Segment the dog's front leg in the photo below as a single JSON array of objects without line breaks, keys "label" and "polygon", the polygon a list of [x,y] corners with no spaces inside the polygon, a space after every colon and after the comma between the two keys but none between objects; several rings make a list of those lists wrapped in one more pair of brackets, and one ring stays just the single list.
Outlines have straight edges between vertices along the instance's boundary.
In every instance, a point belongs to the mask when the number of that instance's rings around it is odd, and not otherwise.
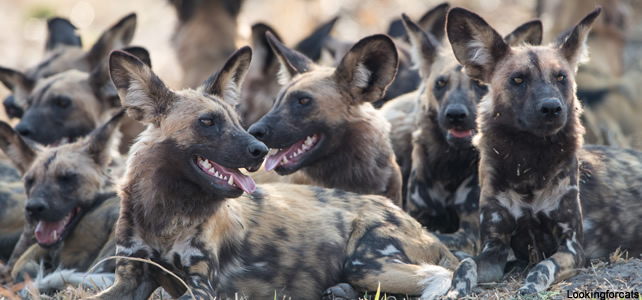
[{"label": "dog's front leg", "polygon": [[579,204],[578,192],[577,188],[570,188],[561,200],[559,209],[551,213],[551,220],[558,223],[554,225],[559,229],[559,243],[558,250],[550,257],[538,263],[528,274],[524,286],[519,289],[519,294],[530,294],[542,291],[549,287],[552,283],[574,275],[578,266],[582,266],[584,261],[582,216]]},{"label": "dog's front leg", "polygon": [[134,300],[141,299],[148,299],[151,294],[159,285],[152,275],[147,264],[141,262],[122,259],[118,259],[116,264],[115,281],[111,287],[96,295],[88,299],[119,300],[123,300],[130,299]]},{"label": "dog's front leg", "polygon": [[461,261],[453,276],[451,289],[447,296],[450,298],[461,298],[471,293],[473,288],[479,283],[498,281],[502,278],[510,247],[510,237],[516,226],[516,222],[514,218],[507,209],[498,203],[492,196],[483,198],[481,202],[480,217],[480,235],[482,243],[484,247],[481,253],[477,256],[471,258],[467,258]]},{"label": "dog's front leg", "polygon": [[185,280],[190,289],[178,299],[184,300],[193,299],[192,295],[197,299],[214,299],[216,296],[216,289],[218,286],[218,279],[215,274],[214,269],[206,261],[202,261],[190,266],[189,265],[187,278]]}]

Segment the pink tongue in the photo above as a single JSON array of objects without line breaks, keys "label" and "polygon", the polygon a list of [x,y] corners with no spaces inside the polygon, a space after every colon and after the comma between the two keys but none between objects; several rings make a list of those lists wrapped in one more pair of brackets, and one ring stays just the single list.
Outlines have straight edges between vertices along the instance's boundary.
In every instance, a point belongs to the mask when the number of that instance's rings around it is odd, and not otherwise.
[{"label": "pink tongue", "polygon": [[[65,222],[66,221],[62,220],[57,222],[50,222],[40,221],[37,225],[35,232],[36,238],[39,243],[46,245],[52,244],[58,240],[63,232],[65,226]],[[53,232],[56,231],[56,239],[53,238]]]},{"label": "pink tongue", "polygon": [[250,194],[254,192],[256,188],[256,185],[252,178],[248,176],[234,172],[229,175],[234,178],[234,182],[243,190],[247,193]]},{"label": "pink tongue", "polygon": [[458,138],[460,138],[467,137],[471,135],[471,130],[459,130],[451,129],[450,131],[452,135]]},{"label": "pink tongue", "polygon": [[285,150],[281,150],[274,155],[271,155],[266,158],[264,165],[265,170],[269,172],[273,170],[282,160],[284,156],[288,153],[287,149],[283,149]]}]

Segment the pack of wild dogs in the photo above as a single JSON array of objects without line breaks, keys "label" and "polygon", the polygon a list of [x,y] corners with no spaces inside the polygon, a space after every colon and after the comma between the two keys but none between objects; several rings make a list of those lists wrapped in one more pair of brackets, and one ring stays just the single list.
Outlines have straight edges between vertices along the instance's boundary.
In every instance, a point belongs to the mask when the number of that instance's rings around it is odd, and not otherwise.
[{"label": "pack of wild dogs", "polygon": [[[545,46],[542,21],[529,21],[503,36],[476,13],[442,3],[418,18],[404,14],[390,25],[390,31],[349,42],[329,36],[337,18],[328,21],[292,48],[283,44],[276,30],[264,23],[253,25],[250,45],[236,49],[234,42],[241,1],[172,1],[180,20],[173,40],[185,77],[183,90],[170,89],[154,72],[147,49],[129,45],[135,33],[137,15],[131,13],[106,30],[90,50],[84,50],[75,27],[63,17],[49,20],[45,59],[25,72],[0,67],[0,80],[13,93],[3,101],[8,116],[21,119],[15,127],[0,122],[0,145],[6,157],[0,160],[0,271],[9,275],[4,284],[31,281],[40,293],[51,293],[70,285],[91,288],[92,299],[146,299],[159,287],[179,299],[277,298],[306,299],[355,299],[376,291],[422,299],[473,295],[476,284],[502,281],[507,275],[523,273],[522,287],[515,293],[532,295],[574,275],[591,260],[606,258],[618,248],[637,258],[642,252],[642,152],[622,147],[634,145],[637,137],[613,123],[618,120],[578,98],[600,96],[600,102],[619,101],[614,88],[578,88],[582,64],[599,65],[600,54],[589,62],[586,44],[601,34],[591,32],[593,24],[602,24],[598,6]],[[593,138],[608,145],[584,145],[585,126],[598,128]],[[155,264],[127,258],[106,259],[115,256],[149,260]]]}]

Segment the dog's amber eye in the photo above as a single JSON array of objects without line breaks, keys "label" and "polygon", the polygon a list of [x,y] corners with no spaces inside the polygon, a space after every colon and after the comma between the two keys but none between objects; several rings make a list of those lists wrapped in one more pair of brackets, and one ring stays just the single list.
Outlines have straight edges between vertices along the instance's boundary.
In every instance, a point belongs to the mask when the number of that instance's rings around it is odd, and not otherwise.
[{"label": "dog's amber eye", "polygon": [[69,98],[65,97],[56,97],[54,101],[55,105],[61,108],[65,108],[69,106],[71,101],[70,100]]},{"label": "dog's amber eye", "polygon": [[211,119],[200,119],[201,124],[203,124],[205,126],[209,127],[213,125],[213,120]]},{"label": "dog's amber eye", "polygon": [[442,87],[446,86],[447,82],[443,80],[439,79],[440,80],[437,80],[436,84],[438,87]]},{"label": "dog's amber eye", "polygon": [[523,78],[519,77],[515,77],[514,79],[513,77],[513,81],[518,84],[524,83],[523,82]]},{"label": "dog's amber eye", "polygon": [[558,75],[556,78],[557,81],[560,82],[564,81],[566,77],[563,75]]},{"label": "dog's amber eye", "polygon": [[302,97],[298,99],[299,104],[304,105],[309,103],[310,99],[311,98],[306,97]]}]

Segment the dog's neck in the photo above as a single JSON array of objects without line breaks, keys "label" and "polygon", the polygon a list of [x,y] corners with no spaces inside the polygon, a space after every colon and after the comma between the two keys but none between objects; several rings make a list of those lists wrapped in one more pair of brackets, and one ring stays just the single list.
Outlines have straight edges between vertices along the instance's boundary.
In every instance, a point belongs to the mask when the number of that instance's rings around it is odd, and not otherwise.
[{"label": "dog's neck", "polygon": [[358,193],[375,193],[379,194],[385,192],[387,180],[382,182],[391,176],[392,169],[390,164],[395,162],[392,158],[393,152],[389,138],[389,124],[377,111],[366,109],[362,118],[357,118],[346,125],[346,129],[339,146],[335,151],[300,170],[305,174],[317,185],[332,188],[337,188]]}]

